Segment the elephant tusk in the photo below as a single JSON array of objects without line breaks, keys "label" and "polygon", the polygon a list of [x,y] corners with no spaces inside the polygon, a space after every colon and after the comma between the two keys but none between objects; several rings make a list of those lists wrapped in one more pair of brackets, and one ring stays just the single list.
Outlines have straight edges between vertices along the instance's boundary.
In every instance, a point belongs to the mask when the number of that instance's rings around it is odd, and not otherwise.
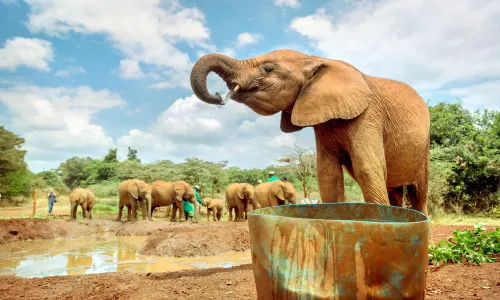
[{"label": "elephant tusk", "polygon": [[238,85],[237,84],[233,91],[236,92],[240,89],[240,86]]}]

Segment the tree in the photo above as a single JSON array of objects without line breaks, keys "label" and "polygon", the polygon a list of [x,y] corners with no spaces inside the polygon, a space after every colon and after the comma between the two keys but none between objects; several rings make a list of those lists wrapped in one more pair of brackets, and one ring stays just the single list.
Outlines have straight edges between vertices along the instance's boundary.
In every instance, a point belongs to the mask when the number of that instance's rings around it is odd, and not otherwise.
[{"label": "tree", "polygon": [[136,161],[140,163],[142,161],[138,158],[137,153],[138,151],[136,149],[132,149],[129,145],[128,150],[127,159],[131,161]]},{"label": "tree", "polygon": [[279,162],[287,163],[287,167],[291,171],[298,176],[302,184],[303,193],[305,198],[309,198],[310,194],[310,191],[308,183],[308,179],[316,174],[316,152],[311,148],[303,148],[295,144],[293,152],[282,157]]},{"label": "tree", "polygon": [[82,182],[86,181],[90,175],[88,172],[84,172],[85,167],[94,161],[89,157],[85,158],[81,157],[73,157],[60,164],[57,170],[61,173],[62,179],[65,184],[70,188],[74,188],[80,186]]},{"label": "tree", "polygon": [[109,149],[108,154],[103,158],[104,162],[109,163],[113,163],[118,162],[117,155],[117,150],[116,148],[114,149]]},{"label": "tree", "polygon": [[458,144],[462,141],[470,138],[476,130],[474,123],[474,118],[470,111],[469,111],[463,107],[460,101],[456,103],[447,103],[441,102],[434,106],[429,106],[430,116],[430,129],[431,143],[435,145],[448,146],[453,146]]},{"label": "tree", "polygon": [[[21,150],[22,145],[24,144],[25,140],[2,126],[0,126],[0,192],[7,197],[16,195],[8,192],[10,184],[14,177],[17,178],[21,175],[15,172],[22,172],[26,170],[26,164],[24,160],[26,154],[26,150]],[[13,173],[17,175],[10,175]]]}]

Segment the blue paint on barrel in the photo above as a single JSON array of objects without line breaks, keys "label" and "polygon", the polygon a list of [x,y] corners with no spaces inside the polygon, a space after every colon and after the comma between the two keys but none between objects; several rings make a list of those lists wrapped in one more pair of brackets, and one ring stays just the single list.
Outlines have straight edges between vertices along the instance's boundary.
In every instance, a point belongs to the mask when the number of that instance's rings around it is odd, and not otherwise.
[{"label": "blue paint on barrel", "polygon": [[398,207],[368,203],[334,203],[332,204],[311,204],[289,205],[256,209],[248,214],[255,280],[259,299],[296,299],[333,298],[337,296],[342,299],[379,297],[383,299],[406,298],[423,298],[425,287],[429,224],[426,216],[415,210]]}]

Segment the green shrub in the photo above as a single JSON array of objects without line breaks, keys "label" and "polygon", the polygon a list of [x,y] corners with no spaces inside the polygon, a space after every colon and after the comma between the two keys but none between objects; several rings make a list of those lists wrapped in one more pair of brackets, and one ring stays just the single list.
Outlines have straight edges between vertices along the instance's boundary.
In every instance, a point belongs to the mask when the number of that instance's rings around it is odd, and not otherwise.
[{"label": "green shrub", "polygon": [[95,205],[94,203],[93,210],[96,211],[107,212],[111,212],[115,210],[116,206],[112,206],[108,204],[102,203],[96,203]]},{"label": "green shrub", "polygon": [[429,263],[436,264],[442,262],[446,264],[450,262],[460,264],[464,261],[478,264],[488,262],[494,262],[495,258],[491,255],[500,253],[500,228],[496,228],[496,230],[491,232],[486,232],[482,224],[474,225],[474,231],[466,230],[455,230],[453,233],[454,237],[450,241],[444,240],[440,242],[437,246],[429,246]]},{"label": "green shrub", "polygon": [[119,182],[117,181],[105,181],[96,184],[90,185],[87,188],[91,189],[94,193],[97,198],[117,197],[118,195],[118,188]]}]

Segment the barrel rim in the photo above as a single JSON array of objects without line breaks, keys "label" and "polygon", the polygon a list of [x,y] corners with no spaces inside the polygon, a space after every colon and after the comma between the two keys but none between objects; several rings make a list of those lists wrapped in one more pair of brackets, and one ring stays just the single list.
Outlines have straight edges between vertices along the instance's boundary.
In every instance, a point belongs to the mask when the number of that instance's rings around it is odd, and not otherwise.
[{"label": "barrel rim", "polygon": [[386,221],[356,220],[328,219],[322,219],[294,217],[260,213],[258,212],[271,207],[264,207],[255,209],[248,213],[248,219],[261,218],[278,218],[283,219],[312,220],[325,222],[338,222],[372,224],[416,224],[429,223],[429,217],[421,212],[412,208],[407,208],[396,206],[389,205],[385,204],[371,203],[357,202],[338,202],[336,203],[327,203],[305,204],[290,204],[286,205],[270,206],[276,210],[283,208],[284,210],[288,206],[307,206],[314,207],[321,206],[344,205],[354,205],[386,207],[390,207],[390,209],[397,209],[409,211],[418,215],[423,218],[423,220],[417,221]]}]

